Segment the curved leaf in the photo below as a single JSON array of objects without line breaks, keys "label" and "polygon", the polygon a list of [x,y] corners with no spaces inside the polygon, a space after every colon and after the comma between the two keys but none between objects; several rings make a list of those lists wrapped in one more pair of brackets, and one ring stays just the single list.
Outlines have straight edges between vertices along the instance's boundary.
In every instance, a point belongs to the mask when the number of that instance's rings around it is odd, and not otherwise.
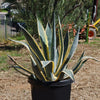
[{"label": "curved leaf", "polygon": [[72,57],[75,52],[76,48],[77,48],[79,37],[79,32],[78,30],[76,37],[75,35],[74,41],[71,48],[70,52],[67,58],[64,63],[66,64]]},{"label": "curved leaf", "polygon": [[[88,56],[86,56],[82,57],[78,62],[77,65],[72,68],[72,69],[75,75],[77,72],[78,72],[85,62],[89,60],[90,59],[94,59],[92,60],[98,61],[98,60],[92,57]],[[83,60],[83,61],[82,62],[82,60]]]},{"label": "curved leaf", "polygon": [[18,66],[20,68],[18,65],[17,67],[15,66],[12,67],[18,72],[25,76],[29,77],[30,76],[24,73],[19,70],[18,71]]},{"label": "curved leaf", "polygon": [[[31,54],[34,55],[34,51],[33,53],[32,51],[28,45],[28,44],[21,41],[18,41],[10,39],[9,40],[20,44],[26,47]],[[36,66],[35,60],[34,63]]]},{"label": "curved leaf", "polygon": [[21,44],[25,46],[31,53],[33,58],[34,58],[33,62],[36,67],[37,64],[38,69],[44,73],[42,74],[45,74],[44,69],[41,67],[43,67],[40,60],[38,58],[31,49],[28,45],[29,44],[27,44],[23,42],[10,39],[8,39],[14,42],[20,43]]},{"label": "curved leaf", "polygon": [[48,64],[52,62],[53,61],[41,61],[41,62],[43,66],[43,68],[48,65]]},{"label": "curved leaf", "polygon": [[68,69],[67,69],[63,71],[58,75],[58,79],[56,80],[61,80],[65,79],[70,78],[74,81],[75,81],[73,71]]},{"label": "curved leaf", "polygon": [[12,57],[8,55],[8,56],[11,60],[12,61],[17,65],[18,65],[18,67],[27,72],[30,74],[35,74],[29,70],[25,68],[21,65],[16,62]]},{"label": "curved leaf", "polygon": [[67,60],[65,57],[62,64],[59,68],[55,74],[56,75],[57,75],[63,70],[65,66],[69,61],[72,57],[76,49],[78,44],[79,34],[79,29],[77,33],[77,34],[74,39],[74,41],[71,48],[70,52],[67,58]]},{"label": "curved leaf", "polygon": [[68,49],[69,39],[69,33],[68,30],[64,39],[64,48],[63,59],[65,58],[65,55]]},{"label": "curved leaf", "polygon": [[53,27],[53,31],[52,40],[51,53],[51,60],[54,61],[54,67],[56,67],[56,29],[55,24],[56,26],[55,21],[55,14],[54,14]]},{"label": "curved leaf", "polygon": [[83,62],[81,61],[79,62],[75,69],[73,69],[74,74],[76,74],[80,69],[83,65],[88,59],[84,60]]},{"label": "curved leaf", "polygon": [[56,69],[56,72],[61,64],[62,64],[63,56],[64,49],[63,38],[61,25],[60,18],[58,17],[60,29],[59,36],[59,45],[60,43],[59,48],[60,48],[59,51],[59,57],[57,65],[57,68],[55,65],[54,73]]},{"label": "curved leaf", "polygon": [[35,40],[25,28],[19,24],[18,24],[24,32],[23,33],[29,45],[29,46],[32,50],[32,52],[33,50],[36,56],[37,54],[37,57],[41,60],[46,60],[44,55],[39,46]]},{"label": "curved leaf", "polygon": [[47,81],[46,78],[42,77],[44,76],[42,75],[40,70],[37,65],[34,64],[34,60],[32,56],[30,56],[31,58],[32,67],[33,71],[35,74],[36,78],[37,78],[42,81]]},{"label": "curved leaf", "polygon": [[47,24],[46,29],[46,33],[48,40],[49,52],[49,58],[51,56],[51,52],[52,40],[52,32],[50,27],[49,24]]},{"label": "curved leaf", "polygon": [[37,17],[37,19],[38,31],[41,42],[44,54],[46,59],[49,60],[49,52],[48,39],[45,31],[42,24],[38,19]]},{"label": "curved leaf", "polygon": [[54,72],[53,74],[54,66],[54,62],[52,61],[50,62],[49,60],[48,62],[44,68],[47,78],[49,81],[55,81],[56,79],[56,77],[54,77]]},{"label": "curved leaf", "polygon": [[84,51],[81,55],[81,56],[78,61],[72,68],[73,72],[74,72],[81,63],[82,61],[83,56],[84,58]]},{"label": "curved leaf", "polygon": [[[57,48],[56,51],[56,67],[58,62],[59,57],[59,53]],[[54,70],[54,72],[55,72],[55,71]]]}]

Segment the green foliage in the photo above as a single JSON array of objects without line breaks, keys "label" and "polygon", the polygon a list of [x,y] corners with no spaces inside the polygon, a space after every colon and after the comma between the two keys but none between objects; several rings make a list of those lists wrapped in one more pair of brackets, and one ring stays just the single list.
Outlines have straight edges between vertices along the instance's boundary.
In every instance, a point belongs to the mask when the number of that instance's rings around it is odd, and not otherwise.
[{"label": "green foliage", "polygon": [[99,11],[100,7],[100,0],[98,0],[98,4],[97,13],[97,19],[96,17],[97,21],[100,17],[100,9]]},{"label": "green foliage", "polygon": [[[13,41],[21,44],[25,46],[29,51],[31,56],[31,60],[33,72],[27,69],[21,65],[16,62],[12,57],[8,56],[15,64],[13,67],[21,73],[20,70],[21,69],[26,72],[32,76],[33,76],[33,79],[43,81],[56,81],[70,78],[71,79],[74,81],[74,74],[76,74],[83,65],[88,59],[92,59],[97,60],[91,57],[84,56],[84,52],[81,56],[76,64],[72,69],[68,69],[68,63],[73,56],[77,47],[78,43],[79,33],[79,29],[76,35],[72,44],[71,48],[70,49],[69,42],[69,35],[70,34],[66,33],[67,34],[65,38],[63,38],[61,25],[60,18],[58,18],[59,22],[59,27],[60,25],[59,32],[59,33],[56,34],[56,29],[55,25],[56,25],[55,19],[55,15],[54,14],[53,25],[53,29],[48,26],[47,27],[45,30],[42,24],[38,18],[37,17],[38,34],[40,38],[42,48],[40,50],[40,47],[36,41],[35,40],[25,28],[20,25],[18,25],[22,28],[23,32],[24,35],[27,41],[27,43],[26,43],[19,41],[11,40]],[[57,47],[56,39],[57,39],[57,34],[58,34],[59,40],[59,44]],[[50,38],[49,37],[50,34],[52,34],[52,37]],[[52,39],[51,40],[47,40],[50,39]],[[24,75],[26,74],[24,73],[23,73]],[[48,32],[47,30],[48,28]],[[27,74],[26,76],[28,76]]]},{"label": "green foliage", "polygon": [[6,71],[8,68],[4,66],[4,65],[8,66],[6,65],[7,59],[7,57],[5,56],[0,56],[0,71]]},{"label": "green foliage", "polygon": [[0,9],[0,12],[7,12],[9,11],[5,10]]},{"label": "green foliage", "polygon": [[[53,27],[53,21],[52,23],[53,15],[54,12],[61,17],[61,21],[64,25],[66,30],[67,27],[67,30],[62,34],[65,34],[68,29],[68,24],[72,24],[74,25],[72,26],[77,29],[77,27],[74,27],[75,26],[80,26],[82,29],[85,24],[86,26],[86,18],[87,8],[91,14],[89,15],[92,15],[93,4],[93,0],[41,0],[43,1],[39,0],[22,0],[22,3],[18,5],[21,6],[17,8],[19,8],[19,14],[16,16],[15,17],[18,22],[24,22],[28,31],[33,35],[38,33],[36,29],[37,28],[36,23],[36,16],[37,16],[42,20],[44,27],[46,27],[46,23],[49,22]],[[72,32],[71,34],[73,34]]]},{"label": "green foliage", "polygon": [[14,37],[11,38],[14,39],[21,41],[19,40],[25,40],[25,39],[24,35],[18,35]]},{"label": "green foliage", "polygon": [[12,3],[16,1],[17,0],[4,0],[4,2],[11,2]]},{"label": "green foliage", "polygon": [[[22,0],[22,3],[20,3],[16,5],[18,10],[19,10],[19,14],[15,15],[14,14],[15,18],[13,18],[19,22],[24,22],[28,31],[33,35],[38,33],[37,30],[34,30],[37,28],[36,23],[36,16],[37,16],[42,20],[44,27],[46,27],[46,23],[48,22],[52,24],[53,14],[54,12],[61,17],[61,21],[65,26],[66,29],[68,25],[68,24],[72,24],[73,22],[73,27],[74,25],[81,26],[82,29],[85,24],[86,26],[86,17],[87,9],[89,10],[90,14],[90,16],[92,16],[93,2],[93,0]],[[99,12],[100,5],[100,1],[98,0],[98,7],[97,20],[100,16]],[[7,0],[10,2],[14,2],[16,0]],[[77,27],[74,27],[75,28],[77,29]],[[72,32],[71,34],[73,34]]]},{"label": "green foliage", "polygon": [[5,63],[6,62],[6,58],[8,57],[2,56],[0,58],[0,63]]}]

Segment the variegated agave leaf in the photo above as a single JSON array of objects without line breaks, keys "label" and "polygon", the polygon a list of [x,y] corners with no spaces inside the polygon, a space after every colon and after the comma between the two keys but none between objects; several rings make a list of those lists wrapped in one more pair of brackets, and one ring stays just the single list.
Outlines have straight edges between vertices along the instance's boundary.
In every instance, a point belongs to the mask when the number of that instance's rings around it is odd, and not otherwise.
[{"label": "variegated agave leaf", "polygon": [[46,74],[46,76],[49,82],[50,81],[55,81],[56,79],[56,75],[55,77],[53,72],[54,68],[54,62],[52,61],[46,61],[45,63],[45,61],[41,63],[44,65],[44,69]]},{"label": "variegated agave leaf", "polygon": [[56,68],[55,69],[56,66],[56,52],[57,54],[56,49],[56,27],[55,18],[55,14],[54,14],[53,27],[53,31],[52,40],[51,53],[51,60],[54,61],[54,71]]},{"label": "variegated agave leaf", "polygon": [[33,50],[36,56],[37,54],[38,59],[42,60],[46,60],[46,59],[43,53],[38,44],[35,40],[25,28],[19,24],[19,25],[24,32],[23,33],[29,45],[29,46],[32,50],[32,52]]},{"label": "variegated agave leaf", "polygon": [[41,71],[38,66],[34,64],[34,60],[32,56],[30,56],[31,58],[32,67],[33,71],[35,74],[36,78],[42,81],[47,81],[46,77],[44,77],[44,76],[41,72]]},{"label": "variegated agave leaf", "polygon": [[8,55],[8,56],[11,60],[12,62],[13,60],[14,64],[18,66],[17,69],[19,67],[21,69],[30,74],[34,74],[34,73],[24,67],[16,62],[12,57]]},{"label": "variegated agave leaf", "polygon": [[72,69],[75,75],[75,70],[78,68],[82,61],[82,59],[84,56],[84,52],[83,52],[77,63],[74,65]]},{"label": "variegated agave leaf", "polygon": [[83,52],[80,58],[75,66],[74,65],[72,69],[74,74],[76,74],[81,68],[84,64],[86,62],[90,59],[92,59],[96,61],[98,61],[98,60],[92,57],[88,56],[84,56],[84,52]]},{"label": "variegated agave leaf", "polygon": [[[25,76],[29,77],[31,75],[29,75],[25,73],[18,69],[20,69],[24,70],[18,66],[12,66],[12,68],[13,68],[18,72]],[[33,77],[34,79],[34,75],[33,73]],[[26,72],[25,69],[24,71]]]},{"label": "variegated agave leaf", "polygon": [[74,81],[75,81],[73,71],[68,69],[66,69],[61,72],[60,73],[58,76],[57,80],[61,80],[70,78],[71,79]]},{"label": "variegated agave leaf", "polygon": [[69,41],[69,32],[67,32],[65,37],[64,40],[64,48],[63,59],[64,59],[68,49]]},{"label": "variegated agave leaf", "polygon": [[37,19],[38,31],[41,43],[45,57],[48,61],[50,59],[49,56],[49,49],[48,40],[46,32],[43,27],[42,23],[38,20],[38,17]]},{"label": "variegated agave leaf", "polygon": [[[28,46],[28,44],[25,43],[20,41],[16,41],[16,40],[8,39],[11,40],[11,41],[19,43],[23,45],[31,52],[32,56],[31,56],[31,61],[32,61],[32,68],[34,68],[34,71],[33,71],[38,79],[44,81],[45,79],[42,75],[43,75],[43,73],[45,74],[44,69],[42,67],[41,61],[36,56],[33,51],[33,53],[29,46]],[[39,73],[39,71],[41,72],[41,71],[43,71],[42,74],[41,73]],[[36,74],[36,70],[38,74]],[[33,59],[33,58],[35,58]],[[46,76],[44,75],[44,76]],[[34,59],[35,59],[35,60]],[[14,61],[14,60],[13,60]],[[34,65],[34,66],[33,66]],[[35,67],[35,68],[34,67]],[[34,71],[35,71],[35,72]]]},{"label": "variegated agave leaf", "polygon": [[31,51],[32,57],[35,59],[33,60],[32,60],[35,65],[37,65],[37,66],[39,69],[41,71],[45,74],[44,70],[42,66],[41,62],[31,49],[28,45],[29,44],[27,44],[23,42],[10,39],[8,39],[14,42],[20,43],[21,44],[25,46],[29,51],[30,53]]},{"label": "variegated agave leaf", "polygon": [[[21,41],[14,40],[10,39],[7,40],[9,40],[20,44],[26,47],[28,51],[32,54],[34,54],[34,52],[32,52],[32,51],[27,43],[25,43]],[[35,62],[34,60],[34,64],[37,64]]]},{"label": "variegated agave leaf", "polygon": [[47,24],[46,29],[45,29],[48,41],[49,51],[49,57],[51,57],[51,52],[52,40],[52,32],[49,24]]},{"label": "variegated agave leaf", "polygon": [[[56,51],[56,67],[58,62],[59,56],[59,52],[57,48]],[[57,71],[57,67],[54,69],[54,73],[56,68]]]},{"label": "variegated agave leaf", "polygon": [[57,75],[63,70],[65,66],[69,61],[72,57],[75,52],[76,49],[78,44],[79,34],[79,29],[74,39],[74,41],[72,45],[71,49],[67,58],[64,58],[64,59],[61,66],[59,68],[55,74],[56,75]]},{"label": "variegated agave leaf", "polygon": [[[56,67],[56,71],[57,71],[59,67],[62,63],[63,59],[64,47],[63,41],[63,37],[61,25],[60,18],[58,17],[60,29],[60,32],[58,33],[59,39],[59,56],[58,61]],[[55,73],[55,70],[54,71]]]}]

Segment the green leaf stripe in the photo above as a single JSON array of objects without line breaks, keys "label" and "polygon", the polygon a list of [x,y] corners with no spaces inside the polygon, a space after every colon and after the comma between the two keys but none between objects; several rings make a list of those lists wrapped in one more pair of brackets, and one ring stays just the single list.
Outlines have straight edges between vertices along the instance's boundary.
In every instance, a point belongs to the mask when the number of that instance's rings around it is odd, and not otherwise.
[{"label": "green leaf stripe", "polygon": [[[58,17],[60,29],[59,36],[59,42],[60,46],[59,44],[60,49],[59,52],[59,57],[57,65],[56,70],[57,71],[59,67],[62,63],[63,57],[64,46],[63,42],[63,38],[61,25],[60,18]],[[55,70],[54,69],[54,71],[55,71]]]},{"label": "green leaf stripe", "polygon": [[66,60],[64,59],[62,64],[59,68],[55,74],[56,75],[57,75],[63,70],[65,66],[72,57],[77,47],[78,43],[79,36],[79,32],[78,30],[76,37],[75,35],[74,41],[71,48],[70,52]]},{"label": "green leaf stripe", "polygon": [[24,32],[23,33],[29,45],[29,46],[32,50],[32,52],[33,50],[36,56],[37,54],[37,57],[41,60],[46,60],[44,54],[43,55],[42,51],[39,46],[35,40],[25,28],[19,24],[19,25],[22,29]]},{"label": "green leaf stripe", "polygon": [[12,57],[8,55],[8,56],[11,60],[12,61],[17,65],[19,66],[17,67],[19,67],[30,74],[35,74],[29,70],[25,68],[21,65],[16,62]]},{"label": "green leaf stripe", "polygon": [[[35,60],[32,60],[35,66],[36,64],[38,68],[38,69],[44,73],[42,74],[45,74],[44,69],[43,70],[41,62],[38,58],[37,55],[34,54],[34,53],[28,45],[29,44],[27,44],[23,42],[10,39],[8,40],[10,40],[14,42],[15,42],[19,43],[23,45],[31,52],[32,56],[34,59]],[[34,61],[35,61],[35,62],[34,63]]]},{"label": "green leaf stripe", "polygon": [[41,72],[38,66],[36,65],[34,65],[34,60],[32,56],[31,55],[31,60],[33,72],[35,73],[35,75],[39,80],[44,81],[45,81],[45,80],[42,74],[41,73]]},{"label": "green leaf stripe", "polygon": [[50,27],[49,24],[47,24],[46,29],[45,29],[48,40],[49,52],[49,58],[51,56],[51,52],[52,40],[52,32]]},{"label": "green leaf stripe", "polygon": [[[51,60],[54,61],[54,67],[57,67],[56,66],[56,29],[55,24],[56,26],[55,21],[55,15],[54,13],[53,26],[53,30],[52,41],[51,54]],[[56,68],[54,68],[54,69],[55,69]]]},{"label": "green leaf stripe", "polygon": [[38,19],[37,17],[37,19],[38,31],[41,43],[45,57],[48,61],[49,59],[49,52],[48,39],[45,31],[42,24]]},{"label": "green leaf stripe", "polygon": [[54,62],[52,61],[48,63],[44,68],[47,78],[49,81],[52,81],[52,75],[53,77],[52,73],[53,75],[54,66]]},{"label": "green leaf stripe", "polygon": [[65,58],[65,55],[68,49],[69,41],[69,32],[67,32],[65,37],[64,40],[64,48],[63,59]]}]

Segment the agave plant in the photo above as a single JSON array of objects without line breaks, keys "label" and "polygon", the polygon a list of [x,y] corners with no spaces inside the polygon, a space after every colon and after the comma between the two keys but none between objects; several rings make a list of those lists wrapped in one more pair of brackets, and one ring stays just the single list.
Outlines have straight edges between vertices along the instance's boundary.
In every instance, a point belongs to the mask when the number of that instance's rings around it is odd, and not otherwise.
[{"label": "agave plant", "polygon": [[[76,48],[77,48],[79,35],[79,29],[75,37],[71,47],[69,45],[69,36],[68,32],[67,32],[65,37],[63,38],[62,30],[61,25],[60,19],[58,16],[59,28],[59,32],[56,32],[56,27],[55,18],[54,16],[53,23],[53,28],[51,29],[49,24],[47,22],[46,28],[45,30],[42,24],[38,18],[37,17],[37,21],[38,33],[41,45],[41,49],[40,46],[37,42],[24,27],[19,24],[23,31],[23,33],[27,41],[27,43],[26,43],[19,41],[12,40],[10,39],[12,41],[19,43],[23,45],[27,48],[30,53],[31,63],[32,61],[32,67],[33,71],[31,71],[27,69],[21,65],[16,62],[11,56],[7,56],[15,63],[15,66],[13,66],[16,70],[25,75],[29,77],[29,74],[34,78],[32,79],[43,81],[56,81],[65,79],[69,79],[69,78],[73,80],[74,82],[74,74],[76,74],[86,61],[90,58],[95,59],[91,57],[84,56],[84,52],[83,52],[78,61],[72,68],[73,69],[68,69],[68,63],[72,57],[75,52]],[[56,43],[57,37],[55,36],[58,36],[59,40],[58,47],[57,45],[57,41]],[[20,69],[28,73],[28,74],[21,72]]]}]

